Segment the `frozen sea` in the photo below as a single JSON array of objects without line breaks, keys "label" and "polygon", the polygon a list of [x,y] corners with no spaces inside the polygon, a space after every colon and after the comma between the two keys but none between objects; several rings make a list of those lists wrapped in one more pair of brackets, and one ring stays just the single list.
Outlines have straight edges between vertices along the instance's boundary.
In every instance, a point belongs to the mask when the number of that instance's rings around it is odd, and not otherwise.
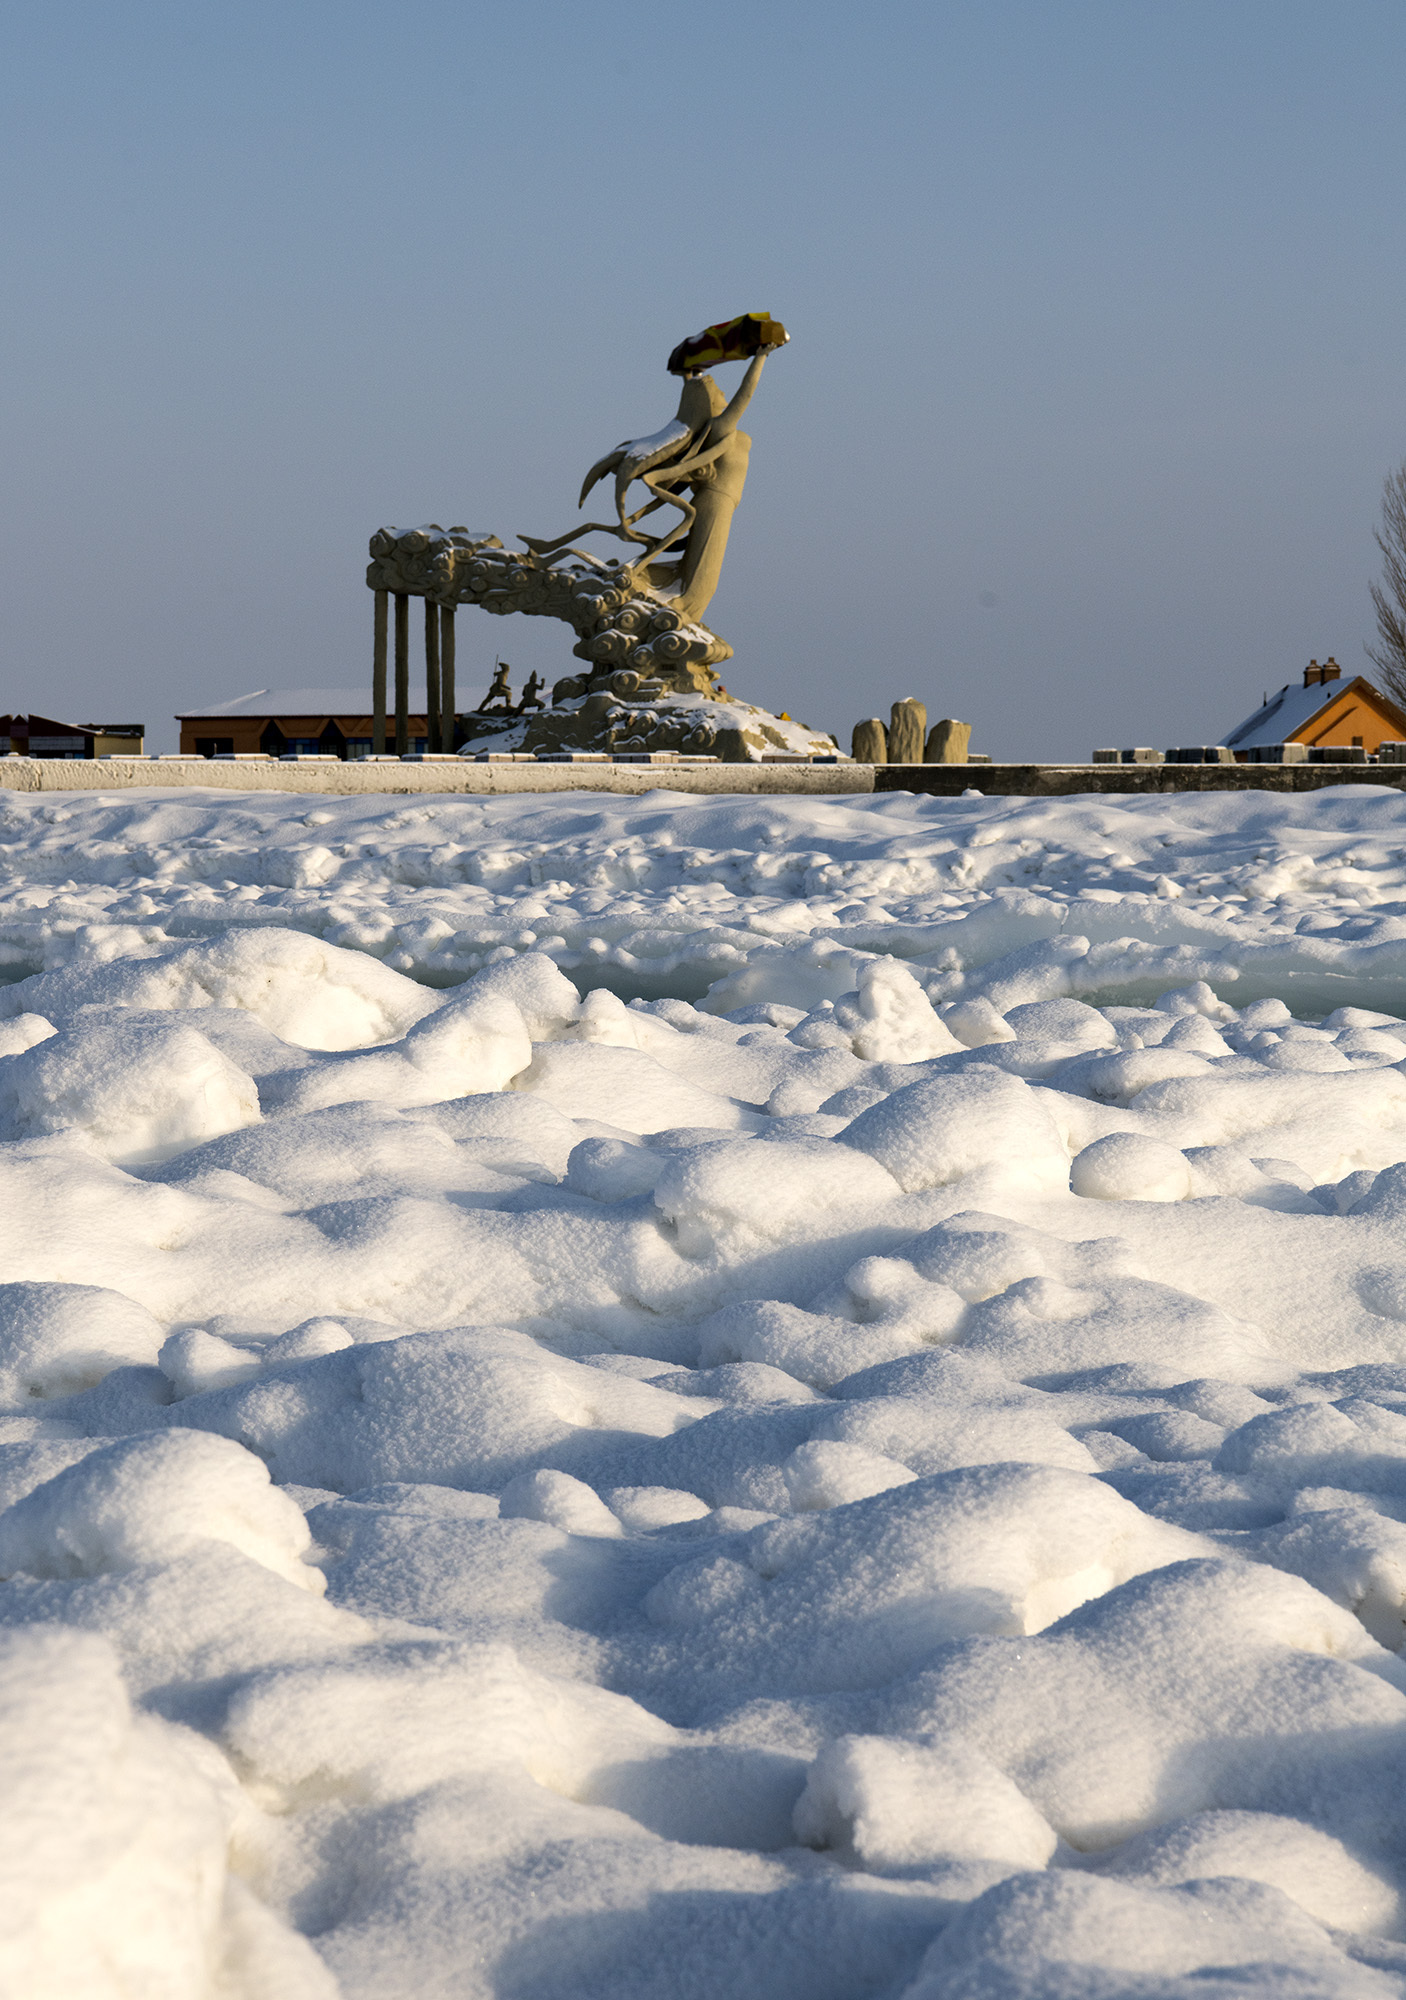
[{"label": "frozen sea", "polygon": [[0,1993],[22,2000],[1401,2000],[1406,1976],[1406,798],[1349,785],[1315,794],[1061,800],[619,796],[329,800],[182,790],[0,798]]}]

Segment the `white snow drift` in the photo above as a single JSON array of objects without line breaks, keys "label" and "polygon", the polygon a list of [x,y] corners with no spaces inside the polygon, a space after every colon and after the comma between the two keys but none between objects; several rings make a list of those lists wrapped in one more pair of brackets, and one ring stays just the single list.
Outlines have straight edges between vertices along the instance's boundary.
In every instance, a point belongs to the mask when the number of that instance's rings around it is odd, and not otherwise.
[{"label": "white snow drift", "polygon": [[1370,787],[1310,795],[1077,801],[617,797],[328,801],[190,793],[0,800],[0,1876],[0,1990],[34,2000],[304,2000],[714,2000],[1015,2000],[1406,1995],[1406,801]]}]

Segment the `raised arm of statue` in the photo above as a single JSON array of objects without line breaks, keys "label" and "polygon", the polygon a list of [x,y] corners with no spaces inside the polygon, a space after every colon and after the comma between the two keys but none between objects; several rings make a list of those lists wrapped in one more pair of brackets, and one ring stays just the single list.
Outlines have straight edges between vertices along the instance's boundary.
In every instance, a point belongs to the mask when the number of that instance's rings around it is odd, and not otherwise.
[{"label": "raised arm of statue", "polygon": [[761,350],[753,357],[733,398],[713,421],[709,429],[707,443],[716,443],[736,430],[755,390],[766,356],[766,350]]}]

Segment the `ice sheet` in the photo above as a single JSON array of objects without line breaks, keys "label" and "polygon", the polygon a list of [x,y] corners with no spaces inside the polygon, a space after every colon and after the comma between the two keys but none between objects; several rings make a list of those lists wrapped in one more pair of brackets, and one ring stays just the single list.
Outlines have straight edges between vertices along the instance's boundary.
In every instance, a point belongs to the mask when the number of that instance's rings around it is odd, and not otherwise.
[{"label": "ice sheet", "polygon": [[1403,1995],[1406,1979],[1406,801],[1366,785],[1304,795],[1062,800],[605,797],[391,800],[159,793],[0,800],[0,1870],[0,1991],[32,1996],[535,2000],[949,2000],[949,1996]]}]

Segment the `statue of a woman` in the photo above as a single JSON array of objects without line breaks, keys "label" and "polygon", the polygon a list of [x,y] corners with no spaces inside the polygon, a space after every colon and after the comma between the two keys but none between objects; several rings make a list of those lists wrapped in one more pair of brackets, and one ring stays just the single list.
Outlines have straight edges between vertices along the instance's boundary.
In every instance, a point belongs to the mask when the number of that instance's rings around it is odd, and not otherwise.
[{"label": "statue of a woman", "polygon": [[752,359],[732,401],[725,403],[721,392],[710,374],[686,378],[680,403],[680,418],[698,396],[706,397],[709,420],[702,433],[700,449],[674,471],[674,479],[687,484],[692,496],[692,516],[677,525],[687,530],[677,576],[676,609],[690,622],[700,619],[717,588],[733,515],[741,498],[749,463],[751,437],[738,427],[757,384],[767,354],[762,349]]},{"label": "statue of a woman", "polygon": [[[747,477],[751,438],[737,427],[754,391],[769,347],[785,341],[785,331],[773,322],[776,334],[753,354],[738,390],[728,403],[710,374],[686,373],[675,420],[651,436],[622,443],[593,466],[582,488],[579,504],[602,477],[614,472],[617,523],[588,523],[551,542],[520,538],[538,556],[550,555],[588,532],[606,532],[642,546],[642,553],[631,566],[652,588],[671,596],[674,606],[688,623],[700,620],[717,587],[733,515]],[[666,503],[680,510],[680,518],[667,534],[655,537],[639,532],[638,523]],[[637,479],[651,492],[649,502],[627,513],[627,493]],[[682,539],[683,547],[674,561],[659,560]]]}]

